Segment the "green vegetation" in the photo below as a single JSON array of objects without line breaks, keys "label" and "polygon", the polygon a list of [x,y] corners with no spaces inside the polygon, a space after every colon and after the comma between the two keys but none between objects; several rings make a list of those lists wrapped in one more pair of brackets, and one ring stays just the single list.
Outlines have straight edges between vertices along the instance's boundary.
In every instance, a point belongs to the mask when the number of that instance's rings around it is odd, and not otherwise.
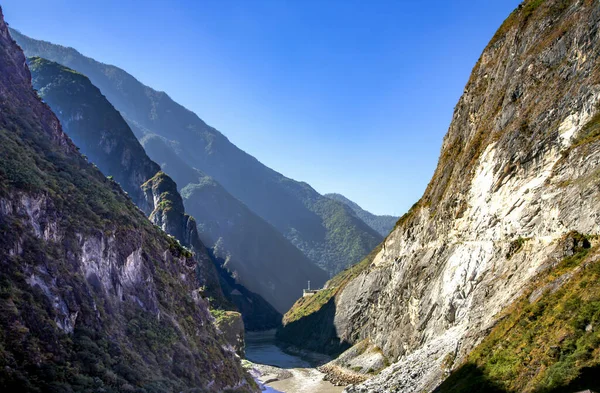
[{"label": "green vegetation", "polygon": [[546,0],[531,0],[524,3],[526,4],[523,5],[522,16],[526,21]]},{"label": "green vegetation", "polygon": [[377,253],[382,249],[379,245],[366,257],[359,263],[342,271],[328,282],[327,289],[323,289],[311,296],[300,298],[284,316],[283,325],[277,332],[277,338],[282,341],[315,351],[335,355],[339,354],[349,347],[350,343],[341,341],[337,335],[333,321],[336,310],[335,305],[336,297],[351,281],[369,268]]},{"label": "green vegetation", "polygon": [[[580,386],[588,369],[600,367],[600,264],[597,245],[592,248],[588,239],[578,233],[571,233],[566,237],[573,240],[573,255],[567,257],[557,266],[539,277],[530,290],[504,312],[497,325],[478,347],[468,356],[467,363],[454,372],[437,392],[476,392],[491,391],[514,392],[539,392],[572,391],[576,388],[598,388],[599,384]],[[528,301],[532,291],[541,288],[545,291],[535,302]]]},{"label": "green vegetation", "polygon": [[509,259],[515,254],[521,250],[524,245],[529,239],[530,238],[526,238],[520,237],[511,242],[509,246],[509,249],[506,255],[506,258]]},{"label": "green vegetation", "polygon": [[353,212],[364,222],[381,235],[384,236],[388,235],[393,228],[398,219],[398,217],[387,215],[377,216],[361,208],[359,205],[340,194],[333,193],[324,195],[326,197],[343,203],[352,209]]},{"label": "green vegetation", "polygon": [[573,142],[571,149],[572,149],[600,140],[600,106],[598,106],[596,110],[596,114],[586,123],[579,133],[577,137]]},{"label": "green vegetation", "polygon": [[571,0],[550,1],[544,0],[525,0],[522,4],[520,9],[518,8],[512,12],[508,18],[503,23],[497,31],[487,47],[491,47],[505,37],[510,30],[518,26],[522,27],[526,24],[547,17],[556,18],[560,16],[568,6],[569,6],[574,2]]},{"label": "green vegetation", "polygon": [[193,296],[199,284],[192,272],[197,263],[179,244],[150,222],[115,181],[106,177],[83,157],[63,133],[55,116],[35,95],[25,72],[16,72],[14,67],[25,65],[25,59],[7,35],[5,23],[0,19],[0,126],[0,198],[4,207],[0,220],[0,385],[6,392],[137,392],[141,393],[187,391],[215,383],[215,390],[247,381],[248,385],[239,387],[239,392],[249,392],[255,385],[232,355],[223,348],[223,342],[207,319],[208,312],[204,301]]},{"label": "green vegetation", "polygon": [[317,264],[333,275],[363,259],[367,253],[377,246],[382,240],[382,236],[352,213],[351,209],[343,203],[327,198],[320,198],[312,204],[312,210],[322,219],[325,230],[325,240],[322,246],[306,248],[302,243],[293,242],[313,260],[318,261],[321,256],[327,258]]},{"label": "green vegetation", "polygon": [[347,268],[339,273],[328,282],[326,289],[319,290],[315,295],[300,298],[296,303],[284,316],[284,325],[289,324],[302,318],[319,311],[326,304],[334,297],[343,290],[346,285],[361,273],[369,268],[374,258],[381,249],[381,245],[375,248],[372,252],[359,263]]}]

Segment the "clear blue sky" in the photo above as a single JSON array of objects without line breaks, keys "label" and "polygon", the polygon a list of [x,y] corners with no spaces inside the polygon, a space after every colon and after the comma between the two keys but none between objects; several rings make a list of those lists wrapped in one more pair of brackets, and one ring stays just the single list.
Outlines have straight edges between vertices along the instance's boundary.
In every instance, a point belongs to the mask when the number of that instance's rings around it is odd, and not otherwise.
[{"label": "clear blue sky", "polygon": [[395,0],[251,0],[171,1],[2,0],[5,17],[11,26],[32,37],[74,47],[87,56],[121,67],[149,86],[165,92],[223,133],[234,143],[267,165],[289,177],[307,182],[321,193],[340,192],[374,213],[402,214],[420,197],[435,169],[443,136],[448,128],[453,109],[481,52],[500,24],[521,1],[517,0],[431,0],[427,2]]}]

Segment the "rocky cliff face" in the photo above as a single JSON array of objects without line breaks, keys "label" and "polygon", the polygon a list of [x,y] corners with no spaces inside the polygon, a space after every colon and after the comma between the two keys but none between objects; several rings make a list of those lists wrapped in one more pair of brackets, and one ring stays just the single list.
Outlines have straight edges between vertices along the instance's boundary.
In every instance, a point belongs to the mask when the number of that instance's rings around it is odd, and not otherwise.
[{"label": "rocky cliff face", "polygon": [[222,333],[227,341],[241,358],[245,357],[245,338],[244,325],[241,314],[237,312],[216,310],[212,312],[215,319],[215,325]]},{"label": "rocky cliff face", "polygon": [[144,194],[147,206],[154,207],[149,216],[150,220],[168,234],[179,240],[183,245],[193,250],[198,264],[197,275],[204,286],[205,296],[211,298],[213,302],[212,306],[227,309],[231,308],[223,294],[215,266],[199,236],[196,222],[194,218],[185,212],[182,199],[173,180],[160,170],[140,187]]},{"label": "rocky cliff face", "polygon": [[336,295],[334,313],[329,319],[334,326],[337,339],[355,344],[367,338],[395,363],[374,378],[347,391],[393,391],[412,392],[432,390],[442,380],[444,371],[460,364],[496,321],[497,314],[521,295],[534,276],[554,266],[565,254],[561,239],[572,230],[591,236],[600,232],[600,215],[598,211],[600,151],[598,105],[600,101],[600,68],[598,61],[600,45],[600,8],[595,1],[534,0],[525,2],[505,21],[482,54],[456,107],[450,128],[444,139],[437,169],[423,197],[398,223],[371,264]]},{"label": "rocky cliff face", "polygon": [[236,356],[224,343],[213,326],[207,303],[200,294],[200,283],[196,275],[197,263],[190,253],[152,224],[112,180],[108,179],[81,156],[48,106],[39,99],[33,90],[24,55],[11,38],[0,11],[0,184],[0,385],[9,391],[129,391],[158,392],[197,389],[205,391],[257,391],[254,382],[244,373]]}]

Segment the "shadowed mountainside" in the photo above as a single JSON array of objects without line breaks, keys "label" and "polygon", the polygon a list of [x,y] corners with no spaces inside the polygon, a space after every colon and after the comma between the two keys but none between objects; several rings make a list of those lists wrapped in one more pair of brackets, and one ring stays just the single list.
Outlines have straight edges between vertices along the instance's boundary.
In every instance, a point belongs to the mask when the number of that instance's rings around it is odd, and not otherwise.
[{"label": "shadowed mountainside", "polygon": [[[81,150],[106,175],[111,176],[129,193],[155,224],[193,250],[199,263],[197,273],[203,284],[206,297],[210,298],[212,307],[233,310],[233,303],[245,310],[251,309],[253,313],[243,313],[245,324],[250,328],[257,326],[278,326],[281,316],[258,295],[242,289],[245,295],[232,297],[230,293],[223,294],[217,274],[228,274],[226,270],[214,268],[217,263],[209,256],[198,232],[196,220],[185,212],[183,202],[175,183],[149,158],[137,139],[121,116],[87,77],[56,63],[40,58],[30,58],[29,62],[32,73],[32,82],[38,93],[57,114],[65,130]],[[268,320],[256,320],[257,315],[264,317],[268,316]]]}]

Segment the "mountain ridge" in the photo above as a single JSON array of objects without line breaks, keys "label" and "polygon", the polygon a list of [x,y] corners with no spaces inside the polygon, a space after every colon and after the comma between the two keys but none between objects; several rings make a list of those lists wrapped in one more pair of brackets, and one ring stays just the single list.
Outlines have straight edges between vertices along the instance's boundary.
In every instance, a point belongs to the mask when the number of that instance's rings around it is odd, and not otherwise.
[{"label": "mountain ridge", "polygon": [[[190,166],[200,170],[215,179],[231,194],[279,231],[311,260],[332,274],[360,260],[383,239],[381,235],[345,209],[345,205],[322,196],[305,183],[294,181],[265,166],[256,159],[234,145],[221,133],[208,125],[192,112],[176,103],[165,92],[158,92],[142,84],[124,71],[116,67],[103,64],[82,55],[74,49],[34,40],[15,31],[15,37],[28,55],[42,57],[60,63],[89,77],[92,81],[121,113],[139,139],[149,133],[159,135],[169,141],[179,156]],[[186,184],[178,184],[182,189]]]},{"label": "mountain ridge", "polygon": [[[64,129],[78,146],[99,169],[119,183],[152,221],[166,232],[194,251],[199,264],[198,275],[205,288],[204,296],[211,299],[213,307],[232,311],[233,303],[245,310],[251,309],[257,314],[269,316],[268,320],[257,321],[252,314],[244,313],[243,318],[247,327],[263,326],[274,327],[279,323],[279,316],[265,300],[247,290],[238,288],[245,295],[232,297],[229,293],[224,294],[220,287],[221,280],[217,275],[226,273],[221,269],[215,269],[216,261],[208,253],[198,230],[199,223],[186,212],[181,196],[174,181],[162,171],[159,165],[150,159],[141,145],[119,113],[106,99],[87,77],[56,63],[40,58],[30,58],[29,62],[33,76],[32,81],[39,94],[57,114],[63,125]],[[257,311],[262,306],[265,310]],[[247,303],[255,303],[251,307]]]},{"label": "mountain ridge", "polygon": [[324,195],[325,197],[344,203],[352,209],[360,219],[383,236],[387,236],[391,230],[392,230],[399,218],[391,215],[376,215],[364,209],[359,205],[343,195],[338,193],[329,193]]}]

